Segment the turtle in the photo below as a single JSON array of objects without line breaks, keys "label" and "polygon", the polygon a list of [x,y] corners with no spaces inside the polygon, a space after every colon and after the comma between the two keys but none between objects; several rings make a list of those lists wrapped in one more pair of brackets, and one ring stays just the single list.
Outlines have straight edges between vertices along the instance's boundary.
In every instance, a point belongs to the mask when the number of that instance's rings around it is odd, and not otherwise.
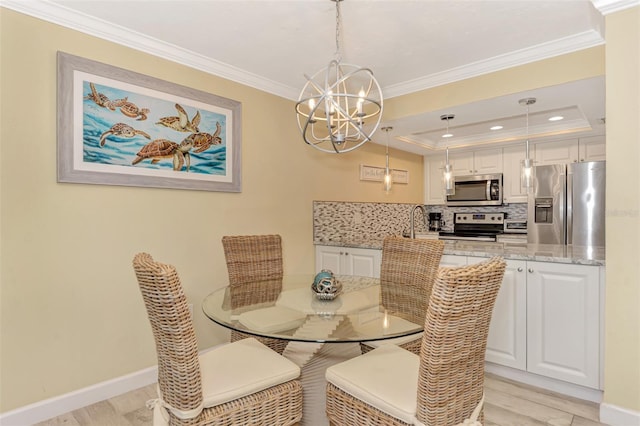
[{"label": "turtle", "polygon": [[156,139],[143,146],[137,154],[137,157],[132,161],[132,165],[135,165],[146,159],[151,159],[151,163],[154,164],[165,158],[173,158],[173,171],[180,171],[185,163],[185,158],[186,156],[187,167],[187,171],[189,171],[190,165],[190,159],[189,152],[193,144],[183,141],[181,145],[166,139]]},{"label": "turtle", "polygon": [[188,142],[192,143],[193,147],[195,153],[199,153],[204,151],[208,149],[211,145],[218,145],[222,143],[222,140],[219,136],[221,129],[220,122],[216,122],[216,132],[212,135],[208,133],[201,132],[193,133],[184,139],[182,143]]},{"label": "turtle", "polygon": [[125,138],[132,138],[138,135],[143,136],[148,139],[151,139],[150,135],[143,131],[134,129],[133,127],[127,124],[123,123],[116,123],[107,131],[103,133],[100,137],[100,147],[104,146],[107,138],[111,135],[120,137]]},{"label": "turtle", "polygon": [[124,101],[120,106],[120,110],[122,114],[128,117],[133,118],[139,121],[146,120],[150,110],[146,108],[140,108],[135,104],[128,101]]},{"label": "turtle", "polygon": [[178,112],[178,116],[164,117],[160,118],[157,124],[170,128],[177,131],[184,132],[190,132],[195,133],[199,132],[198,126],[200,122],[200,113],[198,110],[192,120],[190,121],[186,112],[182,106],[176,103],[175,106]]},{"label": "turtle", "polygon": [[107,108],[114,112],[118,107],[121,107],[125,103],[126,103],[128,98],[126,96],[125,98],[112,101],[105,95],[101,93],[99,93],[95,87],[94,83],[90,83],[91,93],[83,98],[92,100],[99,106]]}]

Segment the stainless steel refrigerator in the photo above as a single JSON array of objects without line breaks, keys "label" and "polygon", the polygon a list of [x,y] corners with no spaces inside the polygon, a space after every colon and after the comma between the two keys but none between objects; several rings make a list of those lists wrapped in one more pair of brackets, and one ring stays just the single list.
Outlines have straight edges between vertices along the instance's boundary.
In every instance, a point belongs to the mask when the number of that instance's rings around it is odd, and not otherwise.
[{"label": "stainless steel refrigerator", "polygon": [[605,242],[605,160],[595,162],[572,163],[568,165],[543,165],[534,167],[534,187],[528,198],[528,243],[561,244],[588,246],[604,246]]}]

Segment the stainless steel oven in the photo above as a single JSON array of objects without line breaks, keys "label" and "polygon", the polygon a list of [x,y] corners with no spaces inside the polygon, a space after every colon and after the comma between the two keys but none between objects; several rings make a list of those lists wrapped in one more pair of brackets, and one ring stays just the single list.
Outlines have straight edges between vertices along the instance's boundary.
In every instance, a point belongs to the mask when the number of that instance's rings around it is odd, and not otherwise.
[{"label": "stainless steel oven", "polygon": [[503,233],[504,221],[505,213],[479,213],[454,213],[454,223],[453,232],[440,232],[439,237],[440,240],[454,240],[477,241],[495,242],[497,236]]},{"label": "stainless steel oven", "polygon": [[502,205],[503,193],[503,174],[488,174],[485,175],[455,176],[455,193],[452,195],[447,195],[446,206],[475,206]]}]

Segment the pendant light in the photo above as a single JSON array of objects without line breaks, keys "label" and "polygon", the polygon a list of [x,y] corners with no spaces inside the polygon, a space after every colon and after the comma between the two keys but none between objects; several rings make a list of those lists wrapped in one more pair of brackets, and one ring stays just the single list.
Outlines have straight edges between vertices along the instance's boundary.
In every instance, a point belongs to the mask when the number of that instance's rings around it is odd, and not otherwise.
[{"label": "pendant light", "polygon": [[305,143],[319,150],[330,153],[341,153],[353,150],[370,141],[380,122],[383,109],[383,100],[380,87],[371,70],[354,65],[342,63],[339,43],[341,22],[340,3],[344,0],[330,0],[336,3],[336,52],[329,65],[310,77],[305,74],[307,81],[301,92],[295,107],[297,115],[298,125]]},{"label": "pendant light", "polygon": [[[455,180],[453,174],[453,170],[452,166],[449,161],[449,148],[447,145],[446,150],[446,156],[445,163],[443,171],[443,184],[445,196],[448,195],[455,195]],[[441,137],[448,138],[452,136],[449,132],[449,120],[455,119],[455,115],[451,114],[445,114],[440,117],[441,119],[446,121],[446,133]]]},{"label": "pendant light", "polygon": [[519,100],[519,104],[526,107],[526,135],[525,158],[522,162],[521,173],[521,184],[527,193],[533,189],[533,161],[530,157],[529,125],[529,107],[536,102],[536,98],[524,98]]},{"label": "pendant light", "polygon": [[392,180],[392,174],[389,165],[389,132],[394,128],[390,126],[380,128],[387,133],[386,148],[386,153],[385,157],[386,159],[385,172],[383,180],[383,185],[384,191],[388,194],[391,190],[393,181]]}]

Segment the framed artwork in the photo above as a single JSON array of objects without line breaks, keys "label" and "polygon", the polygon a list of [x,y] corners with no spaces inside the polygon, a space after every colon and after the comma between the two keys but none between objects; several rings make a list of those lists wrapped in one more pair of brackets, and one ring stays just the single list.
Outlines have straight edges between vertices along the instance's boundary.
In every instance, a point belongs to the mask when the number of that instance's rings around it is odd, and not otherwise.
[{"label": "framed artwork", "polygon": [[[377,181],[382,182],[384,178],[385,168],[383,167],[370,166],[360,164],[360,180],[369,181]],[[409,184],[409,173],[407,170],[395,169],[391,169],[392,181],[393,183],[404,184]]]},{"label": "framed artwork", "polygon": [[241,192],[241,104],[236,101],[109,65],[64,53],[58,51],[57,60],[57,180],[62,182],[236,192]]}]

